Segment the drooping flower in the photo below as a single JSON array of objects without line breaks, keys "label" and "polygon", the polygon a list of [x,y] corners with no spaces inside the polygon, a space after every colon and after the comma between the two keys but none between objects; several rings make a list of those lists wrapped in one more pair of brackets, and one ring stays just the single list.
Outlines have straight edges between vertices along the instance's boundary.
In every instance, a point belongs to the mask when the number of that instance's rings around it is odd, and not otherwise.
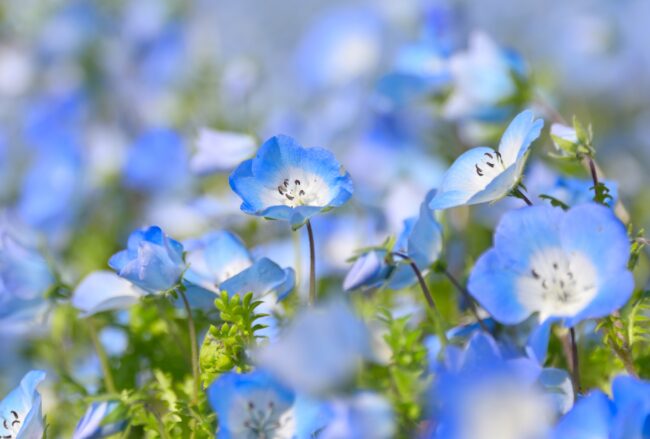
[{"label": "drooping flower", "polygon": [[602,317],[621,307],[631,295],[634,285],[633,276],[627,268],[630,246],[625,228],[610,209],[591,203],[578,206],[566,211],[548,206],[534,206],[511,211],[505,214],[496,229],[493,246],[479,258],[469,278],[468,289],[483,307],[499,321],[506,324],[514,324],[522,321],[534,312],[538,312],[541,323],[549,318],[564,319],[565,326],[572,326],[584,319]]},{"label": "drooping flower", "polygon": [[[416,277],[410,265],[398,262],[404,262],[404,258],[386,254],[388,250],[376,249],[365,253],[357,259],[345,278],[343,284],[344,290],[351,290],[359,288],[375,288],[383,286],[393,289],[400,289],[416,282]],[[427,206],[435,192],[431,191],[421,205],[419,215],[405,220],[403,229],[393,247],[392,251],[406,256],[416,264],[420,270],[424,270],[438,258],[442,249],[442,228],[435,219],[432,210]]]},{"label": "drooping flower", "polygon": [[540,119],[535,120],[532,111],[526,110],[515,117],[503,134],[497,151],[487,147],[477,147],[467,151],[457,158],[445,174],[439,190],[429,206],[433,209],[444,209],[458,206],[475,204],[495,201],[509,194],[519,182],[528,154],[528,150],[532,142],[539,137],[544,121]]},{"label": "drooping flower", "polygon": [[201,129],[196,143],[197,149],[196,153],[192,157],[190,163],[190,169],[195,173],[201,175],[205,175],[217,172],[231,171],[240,163],[254,154],[256,145],[255,139],[249,135],[232,132],[220,131],[204,128]]},{"label": "drooping flower", "polygon": [[112,256],[109,261],[109,266],[115,270],[118,275],[130,281],[141,288],[153,293],[168,290],[178,283],[185,266],[183,259],[183,247],[181,243],[169,237],[158,226],[153,226],[146,229],[136,230],[129,236],[127,249],[121,251]]},{"label": "drooping flower", "polygon": [[72,439],[99,439],[113,435],[117,433],[123,429],[124,422],[117,422],[104,425],[102,421],[117,407],[117,403],[106,401],[92,403],[79,421],[73,433]]},{"label": "drooping flower", "polygon": [[349,174],[344,171],[331,152],[321,148],[304,148],[293,139],[287,136],[279,135],[269,139],[261,146],[255,158],[243,162],[230,176],[230,187],[242,198],[241,210],[249,214],[272,219],[289,221],[294,229],[299,228],[315,214],[343,205],[351,196],[353,189]]},{"label": "drooping flower", "polygon": [[271,375],[265,371],[258,370],[245,374],[240,374],[232,372],[221,375],[208,389],[208,399],[219,420],[219,429],[217,433],[217,439],[244,439],[254,437],[262,437],[272,439],[288,439],[296,437],[309,437],[314,430],[305,435],[298,435],[298,423],[295,404],[296,396],[294,392],[280,383]]},{"label": "drooping flower", "polygon": [[290,326],[281,332],[277,340],[259,349],[254,356],[256,363],[272,373],[282,382],[295,390],[309,394],[322,394],[346,382],[355,372],[363,359],[370,359],[372,355],[369,336],[366,326],[343,301],[334,301],[324,306],[305,310],[294,318]]},{"label": "drooping flower", "polygon": [[72,295],[71,302],[73,306],[83,312],[83,316],[89,316],[103,311],[125,309],[138,302],[145,292],[127,280],[119,276],[112,272],[104,270],[98,270],[87,275],[74,290]]},{"label": "drooping flower", "polygon": [[281,300],[293,289],[295,276],[292,268],[282,268],[274,262],[265,257],[255,260],[239,237],[228,231],[220,231],[210,233],[199,239],[188,243],[187,260],[189,267],[184,276],[184,280],[214,292],[221,290],[226,291],[231,295],[253,292],[259,297],[274,291]]},{"label": "drooping flower", "polygon": [[18,439],[34,439],[41,438],[44,432],[43,419],[41,411],[41,397],[37,390],[37,386],[45,379],[45,372],[41,371],[30,371],[22,379],[20,385],[9,393],[0,403],[0,437]]}]

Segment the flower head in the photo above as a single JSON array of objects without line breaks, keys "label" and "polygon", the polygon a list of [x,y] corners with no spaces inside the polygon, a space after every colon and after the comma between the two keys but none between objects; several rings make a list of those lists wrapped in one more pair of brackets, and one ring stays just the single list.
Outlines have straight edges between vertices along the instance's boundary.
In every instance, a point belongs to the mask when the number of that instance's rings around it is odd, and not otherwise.
[{"label": "flower head", "polygon": [[468,290],[496,320],[508,324],[519,323],[535,312],[539,312],[541,322],[551,317],[565,319],[565,326],[571,326],[584,319],[604,316],[619,308],[628,300],[634,287],[632,274],[627,268],[630,244],[624,226],[608,208],[591,203],[578,206],[566,211],[548,206],[534,206],[511,211],[504,215],[495,232],[494,246],[479,258],[469,278]]},{"label": "flower head", "polygon": [[25,375],[21,381],[20,386],[11,391],[0,403],[0,437],[18,439],[28,439],[41,438],[44,432],[43,421],[41,410],[41,397],[36,388],[45,378],[45,372],[41,371],[30,371]]},{"label": "flower head", "polygon": [[515,117],[503,134],[497,151],[487,147],[476,147],[465,152],[454,162],[445,174],[438,192],[429,205],[433,209],[444,209],[464,205],[468,205],[495,201],[509,194],[519,181],[526,161],[528,149],[533,141],[539,137],[544,121],[540,119],[535,120],[532,111],[526,110]]},{"label": "flower head", "polygon": [[99,312],[111,310],[125,309],[138,302],[140,298],[144,295],[143,291],[132,283],[110,271],[103,270],[99,270],[90,273],[80,282],[73,292],[71,302],[73,306],[83,312],[84,316],[92,315]]},{"label": "flower head", "polygon": [[110,258],[109,265],[122,277],[130,281],[136,285],[150,292],[166,291],[178,283],[185,266],[183,259],[183,245],[169,237],[158,226],[153,226],[146,229],[136,230],[129,236],[127,248],[117,253]]},{"label": "flower head", "polygon": [[241,210],[249,214],[274,219],[289,221],[295,230],[316,214],[344,204],[351,196],[353,189],[349,174],[344,171],[331,152],[321,148],[304,148],[293,139],[287,136],[279,135],[267,140],[260,148],[255,158],[242,162],[230,176],[230,186],[243,200]]}]

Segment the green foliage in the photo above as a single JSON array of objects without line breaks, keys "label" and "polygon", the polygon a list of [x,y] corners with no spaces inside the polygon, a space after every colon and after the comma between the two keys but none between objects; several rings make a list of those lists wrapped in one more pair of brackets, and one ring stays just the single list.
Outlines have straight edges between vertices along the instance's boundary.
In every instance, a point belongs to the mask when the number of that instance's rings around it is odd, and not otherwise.
[{"label": "green foliage", "polygon": [[610,189],[603,182],[599,182],[596,186],[592,186],[591,189],[594,190],[594,201],[602,205],[606,205],[614,199],[610,194]]},{"label": "green foliage", "polygon": [[580,160],[585,156],[592,156],[595,154],[595,150],[593,146],[593,132],[591,124],[586,127],[574,116],[573,119],[573,128],[576,133],[577,140],[573,142],[551,134],[553,140],[562,153],[558,154],[549,154],[553,157],[559,159],[572,160],[576,159]]},{"label": "green foliage", "polygon": [[544,194],[540,194],[542,195],[539,195],[539,198],[547,200],[549,200],[550,204],[554,207],[559,207],[563,209],[563,210],[567,210],[571,207],[567,205],[567,204],[556,198],[549,195]]},{"label": "green foliage", "polygon": [[[633,240],[631,246],[631,251],[630,258],[628,262],[628,267],[630,270],[634,270],[638,263],[640,255],[643,249],[649,242],[644,237],[645,229],[640,229]],[[628,234],[632,234],[631,227],[630,225]]]},{"label": "green foliage", "polygon": [[236,367],[238,371],[246,371],[249,367],[246,356],[246,349],[254,343],[258,337],[255,332],[267,326],[255,322],[268,314],[259,314],[254,311],[262,302],[253,300],[253,293],[249,292],[241,299],[239,295],[228,296],[228,292],[221,292],[220,297],[215,300],[215,306],[219,310],[221,319],[223,323],[219,326],[211,325],[205,338],[200,351],[200,364],[203,384],[207,386],[222,373],[229,371]]}]

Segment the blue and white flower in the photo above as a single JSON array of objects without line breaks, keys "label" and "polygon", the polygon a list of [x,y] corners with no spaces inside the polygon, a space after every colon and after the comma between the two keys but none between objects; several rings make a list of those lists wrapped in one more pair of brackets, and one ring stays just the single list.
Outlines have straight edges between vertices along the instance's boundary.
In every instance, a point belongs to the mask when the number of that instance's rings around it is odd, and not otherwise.
[{"label": "blue and white flower", "polygon": [[183,258],[183,247],[181,243],[169,237],[158,226],[153,226],[146,229],[136,230],[129,236],[127,249],[121,251],[112,256],[109,261],[109,266],[115,270],[118,275],[130,281],[139,287],[153,293],[167,290],[175,286],[180,281],[180,277],[186,267]]},{"label": "blue and white flower", "polygon": [[230,185],[242,200],[241,210],[249,214],[273,219],[289,221],[294,229],[299,228],[315,214],[343,205],[350,197],[353,191],[350,176],[335,159],[331,152],[321,148],[304,148],[293,139],[287,136],[280,135],[267,140],[260,148],[255,158],[243,162],[230,176]]},{"label": "blue and white flower", "polygon": [[37,439],[42,437],[44,432],[43,419],[41,411],[41,397],[37,390],[37,386],[45,379],[45,372],[41,371],[30,371],[22,379],[20,385],[9,393],[0,403],[0,437],[16,439]]},{"label": "blue and white flower", "polygon": [[499,146],[496,151],[488,147],[477,147],[467,151],[457,158],[445,174],[437,193],[429,205],[433,209],[444,209],[464,205],[469,205],[495,201],[509,194],[519,182],[525,165],[531,143],[538,138],[544,123],[542,119],[535,120],[532,111],[526,110],[515,117],[502,136]]},{"label": "blue and white flower", "polygon": [[548,206],[534,206],[508,212],[503,217],[496,229],[493,246],[479,258],[469,278],[468,289],[484,308],[501,323],[512,324],[521,322],[534,312],[538,312],[541,323],[549,318],[564,319],[565,326],[572,326],[584,319],[602,317],[623,306],[632,293],[634,286],[633,274],[627,269],[630,246],[625,227],[608,208],[592,203],[578,206],[566,211]]},{"label": "blue and white flower", "polygon": [[71,300],[72,305],[83,313],[83,316],[89,316],[100,312],[112,310],[126,309],[138,302],[146,293],[134,284],[110,271],[104,270],[98,270],[87,275],[79,284],[73,292]]}]

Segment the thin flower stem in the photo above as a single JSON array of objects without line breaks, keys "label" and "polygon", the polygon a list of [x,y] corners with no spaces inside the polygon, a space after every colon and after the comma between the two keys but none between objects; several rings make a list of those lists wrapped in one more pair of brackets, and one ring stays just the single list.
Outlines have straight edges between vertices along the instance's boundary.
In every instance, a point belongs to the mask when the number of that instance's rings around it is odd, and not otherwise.
[{"label": "thin flower stem", "polygon": [[438,320],[436,327],[438,335],[443,346],[447,346],[448,341],[443,323],[442,316],[435,302],[421,271],[413,259],[401,252],[392,252],[392,255],[402,258],[409,264],[417,278],[423,294],[430,308],[436,316]]},{"label": "thin flower stem", "polygon": [[470,294],[466,287],[465,287],[445,268],[443,271],[444,274],[465,299],[468,302],[470,311],[482,329],[482,330],[489,334],[491,331],[479,316],[475,301]]},{"label": "thin flower stem", "polygon": [[592,178],[594,186],[594,190],[597,194],[597,189],[599,185],[599,182],[597,169],[593,157],[592,157],[588,155],[586,158],[588,160],[588,164],[589,168]]},{"label": "thin flower stem", "polygon": [[182,289],[179,288],[176,290],[182,299],[187,314],[188,324],[188,329],[190,338],[192,369],[194,383],[193,390],[193,404],[198,404],[199,396],[201,386],[200,379],[199,357],[198,350],[198,343],[195,325],[190,305],[185,293]]},{"label": "thin flower stem", "polygon": [[580,378],[580,371],[578,349],[576,339],[575,328],[571,326],[570,331],[571,353],[571,369],[573,380],[574,392],[576,396],[582,392]]},{"label": "thin flower stem", "polygon": [[299,297],[299,289],[301,284],[303,280],[302,267],[303,269],[302,258],[302,252],[300,234],[296,233],[292,233],[292,237],[294,252],[295,281],[294,289],[297,297]]},{"label": "thin flower stem", "polygon": [[106,388],[110,393],[117,393],[117,389],[115,385],[107,354],[98,336],[96,328],[92,317],[88,317],[86,320],[88,331],[99,359],[101,368],[104,376],[104,380]]},{"label": "thin flower stem", "polygon": [[522,199],[528,206],[532,206],[533,204],[531,200],[517,187],[515,187],[512,191],[513,194],[518,197]]},{"label": "thin flower stem", "polygon": [[308,220],[306,223],[309,241],[310,263],[309,286],[309,305],[312,306],[314,305],[317,299],[316,284],[315,261],[315,247],[313,231],[310,221]]}]

